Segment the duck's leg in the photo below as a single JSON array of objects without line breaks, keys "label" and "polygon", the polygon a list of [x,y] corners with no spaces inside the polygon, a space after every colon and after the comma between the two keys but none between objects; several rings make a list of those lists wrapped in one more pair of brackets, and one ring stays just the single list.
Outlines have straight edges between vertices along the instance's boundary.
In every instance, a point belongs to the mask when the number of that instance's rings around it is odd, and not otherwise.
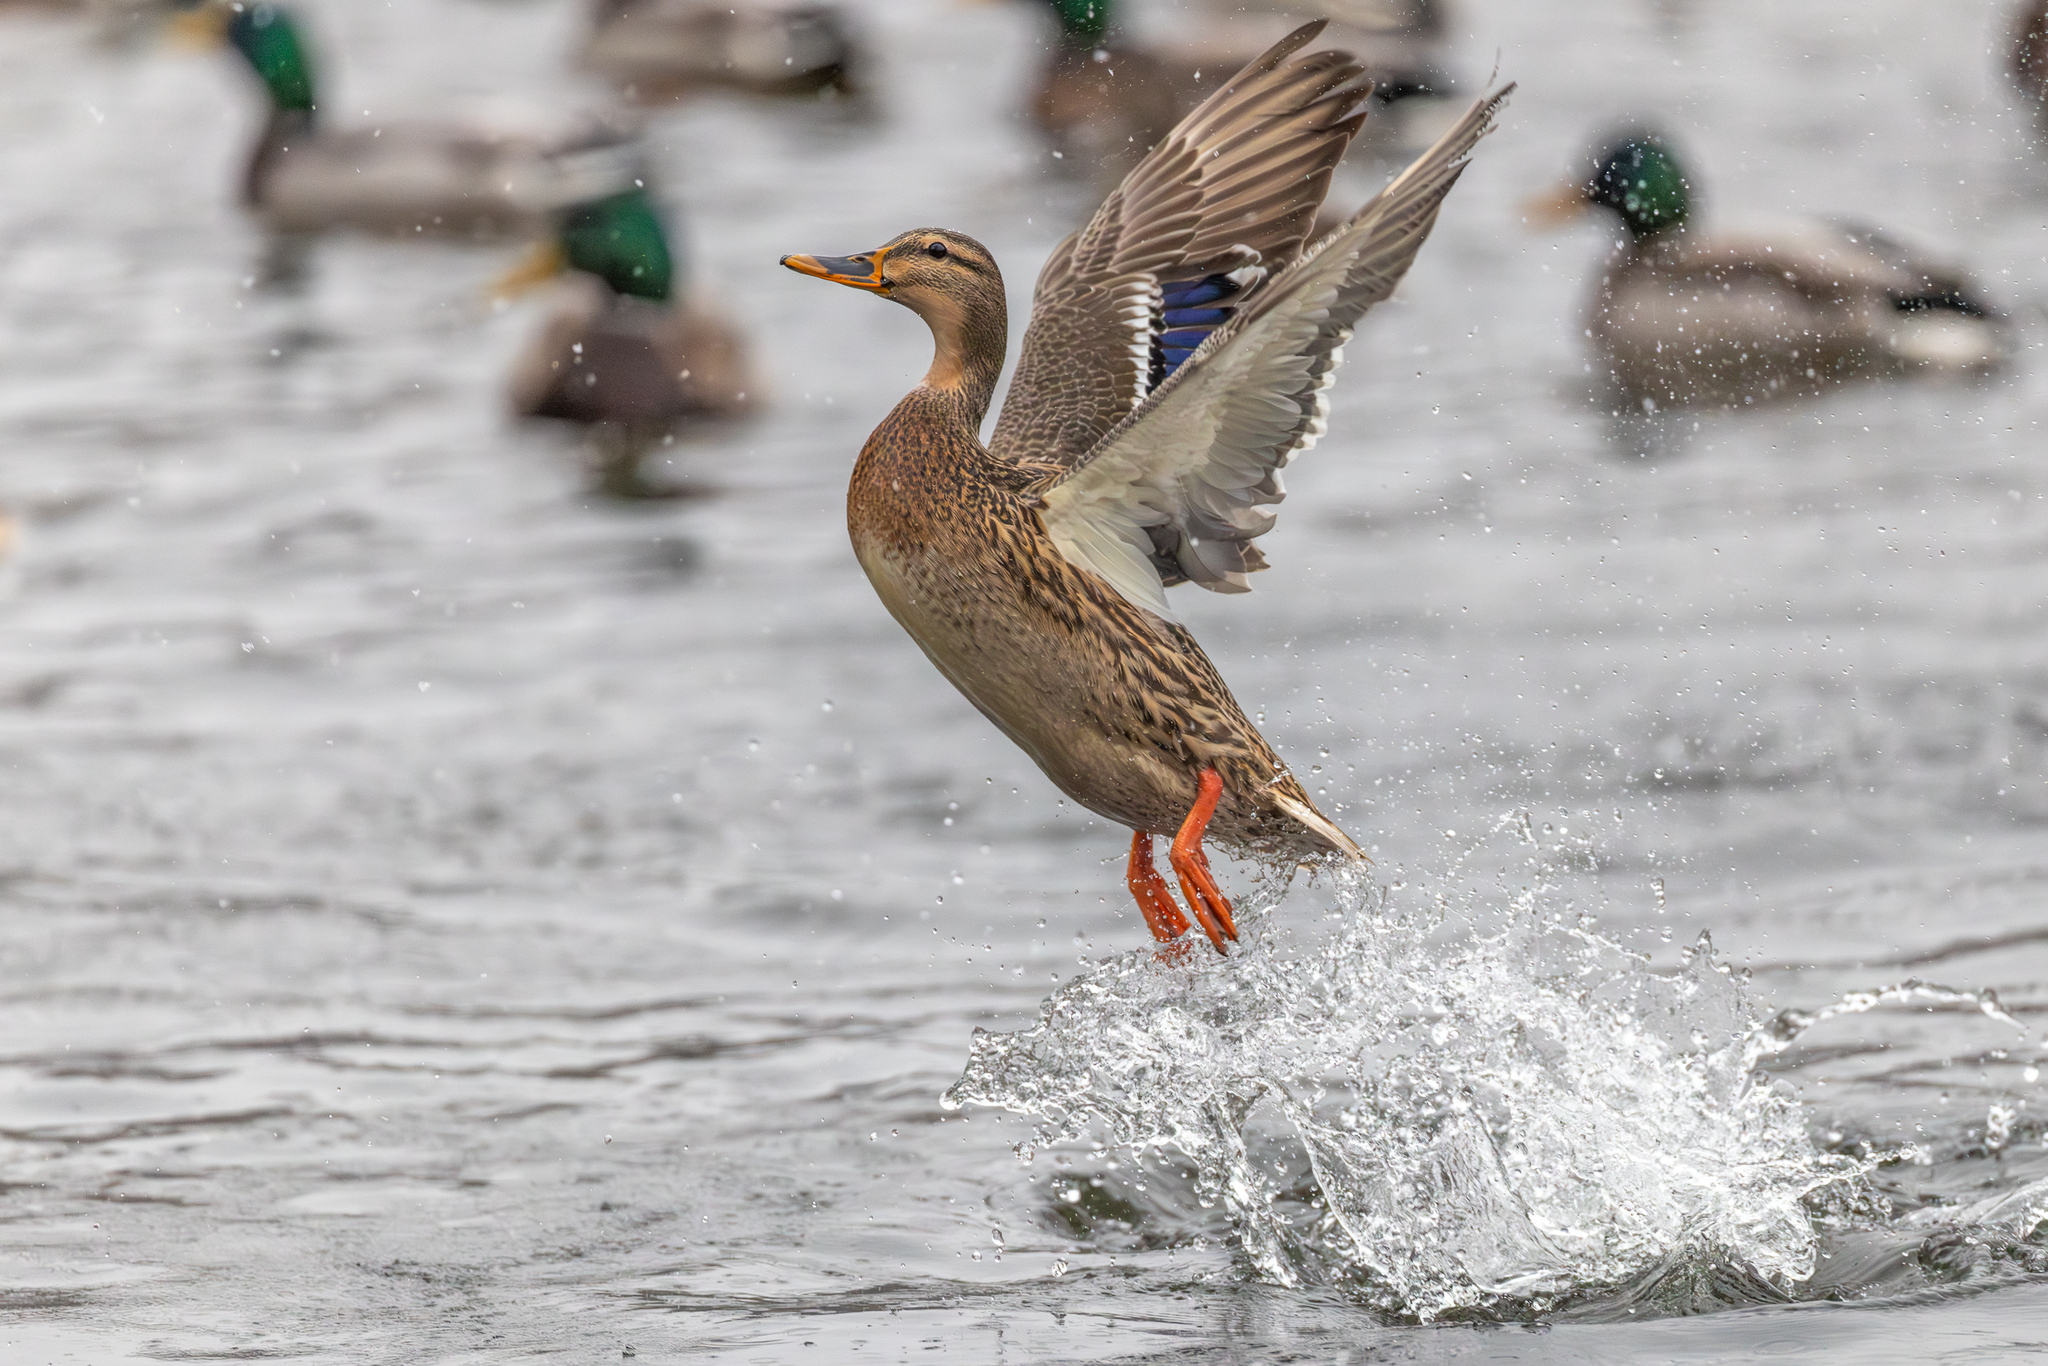
[{"label": "duck's leg", "polygon": [[1189,907],[1219,953],[1225,952],[1224,938],[1237,939],[1231,907],[1213,878],[1202,845],[1205,829],[1218,804],[1223,788],[1221,777],[1212,767],[1199,774],[1197,799],[1172,843],[1170,857]]},{"label": "duck's leg", "polygon": [[1152,854],[1152,834],[1138,830],[1133,837],[1127,872],[1127,884],[1156,940],[1173,941],[1185,932],[1189,922],[1175,901],[1166,883],[1154,866]]}]

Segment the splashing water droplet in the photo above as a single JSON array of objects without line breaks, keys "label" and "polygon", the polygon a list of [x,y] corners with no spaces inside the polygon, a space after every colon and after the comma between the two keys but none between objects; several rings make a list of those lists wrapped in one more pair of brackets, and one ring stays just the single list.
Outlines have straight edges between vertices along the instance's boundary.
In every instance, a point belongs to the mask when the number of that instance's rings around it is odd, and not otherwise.
[{"label": "splashing water droplet", "polygon": [[1996,1153],[2004,1149],[2010,1142],[2017,1112],[2012,1106],[2001,1103],[1994,1103],[1988,1106],[1985,1123],[1985,1145],[1988,1151]]},{"label": "splashing water droplet", "polygon": [[[1808,1198],[1861,1180],[1866,1164],[1813,1147],[1800,1105],[1754,1069],[1757,1058],[1777,1048],[1743,982],[1702,939],[1675,973],[1658,974],[1555,902],[1540,855],[1535,876],[1492,906],[1449,889],[1414,899],[1431,913],[1401,913],[1364,874],[1332,878],[1333,914],[1285,918],[1322,925],[1319,941],[1271,916],[1244,916],[1245,942],[1229,959],[1139,951],[1090,966],[1046,1002],[1040,1022],[1013,1035],[977,1031],[967,1069],[945,1102],[1002,1106],[1040,1119],[1019,1153],[1084,1138],[1128,1148],[1171,1146],[1192,1160],[1200,1200],[1225,1206],[1244,1266],[1271,1284],[1345,1286],[1382,1310],[1428,1320],[1461,1308],[1543,1303],[1568,1292],[1618,1284],[1662,1266],[1730,1266],[1781,1289],[1812,1276],[1817,1244]],[[1306,1201],[1273,1175],[1280,1169],[1306,1170]],[[1495,833],[1524,839],[1526,819],[1509,817]]]}]

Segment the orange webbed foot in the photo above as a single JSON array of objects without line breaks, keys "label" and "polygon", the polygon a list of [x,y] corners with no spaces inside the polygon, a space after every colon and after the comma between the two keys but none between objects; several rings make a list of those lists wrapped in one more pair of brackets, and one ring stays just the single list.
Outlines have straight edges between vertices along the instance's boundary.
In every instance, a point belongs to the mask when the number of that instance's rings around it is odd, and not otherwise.
[{"label": "orange webbed foot", "polygon": [[1230,904],[1219,888],[1211,872],[1202,845],[1203,835],[1224,790],[1220,776],[1214,769],[1204,769],[1198,780],[1198,797],[1171,846],[1170,858],[1188,905],[1218,953],[1226,953],[1225,938],[1235,941],[1238,937]]},{"label": "orange webbed foot", "polygon": [[1167,942],[1175,940],[1187,930],[1189,922],[1174,900],[1169,887],[1154,866],[1152,854],[1152,835],[1147,831],[1134,832],[1127,872],[1127,884],[1156,940]]}]

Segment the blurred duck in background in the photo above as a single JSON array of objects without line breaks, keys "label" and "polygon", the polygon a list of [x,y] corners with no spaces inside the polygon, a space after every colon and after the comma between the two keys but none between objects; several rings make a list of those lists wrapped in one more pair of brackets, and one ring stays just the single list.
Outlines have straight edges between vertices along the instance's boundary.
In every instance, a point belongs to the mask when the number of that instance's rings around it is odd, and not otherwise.
[{"label": "blurred duck in background", "polygon": [[[1446,129],[1463,113],[1463,105],[1455,100],[1456,86],[1446,70],[1449,27],[1444,0],[1330,0],[1305,4],[1298,0],[1208,0],[1212,31],[1236,30],[1247,41],[1261,39],[1313,17],[1328,17],[1327,36],[1353,52],[1374,83],[1373,97],[1381,113],[1398,108],[1403,114],[1426,114],[1427,137],[1416,128],[1406,129],[1418,152]],[[1396,149],[1384,138],[1376,150],[1392,154]],[[1380,117],[1375,120],[1384,128],[1397,121]]]},{"label": "blurred duck in background", "polygon": [[786,96],[853,92],[865,62],[851,21],[836,7],[741,5],[705,0],[590,0],[590,31],[580,58],[582,66],[612,84],[624,97],[645,103],[673,101],[714,89]]},{"label": "blurred duck in background", "polygon": [[1772,229],[1705,233],[1692,227],[1692,184],[1662,138],[1636,130],[1616,137],[1596,160],[1593,175],[1527,207],[1538,225],[1558,225],[1593,206],[1613,212],[1628,235],[1606,266],[1594,293],[1586,327],[1616,398],[1643,408],[1740,405],[1814,393],[1837,381],[1912,373],[1978,375],[1996,368],[2008,354],[2003,324],[1961,273],[1927,261],[1877,230],[1833,220],[1797,220]]},{"label": "blurred duck in background", "polygon": [[347,228],[379,233],[488,237],[539,231],[560,206],[589,196],[592,179],[619,181],[636,155],[636,132],[616,121],[584,115],[552,128],[478,119],[447,123],[378,123],[338,129],[327,124],[318,99],[314,65],[301,29],[287,10],[269,3],[232,4],[208,0],[185,7],[185,34],[210,44],[231,46],[260,80],[269,104],[266,121],[247,162],[242,188],[243,202],[279,232],[298,233]]},{"label": "blurred duck in background", "polygon": [[2018,89],[2033,107],[2039,135],[2048,139],[2048,0],[2029,0],[2021,6],[2013,27],[2008,63],[2010,75]]},{"label": "blurred duck in background", "polygon": [[[1127,171],[1185,115],[1304,18],[1285,0],[1250,5],[1216,3],[1210,12],[1192,15],[1169,39],[1136,37],[1121,28],[1119,0],[1045,0],[1060,26],[1032,101],[1032,115],[1060,157],[1111,182]],[[1327,36],[1354,54],[1374,84],[1371,101],[1375,113],[1353,146],[1372,156],[1410,155],[1433,140],[1459,113],[1449,97],[1455,92],[1439,58],[1445,26],[1436,0],[1336,0],[1313,9],[1331,18]],[[1413,117],[1386,118],[1396,105]]]},{"label": "blurred duck in background", "polygon": [[638,183],[563,211],[553,235],[498,284],[499,297],[507,298],[553,281],[550,316],[515,364],[510,390],[512,407],[521,415],[608,426],[638,437],[664,433],[693,420],[738,418],[758,405],[759,395],[742,332],[729,319],[699,300],[685,298],[677,255],[653,197]]}]

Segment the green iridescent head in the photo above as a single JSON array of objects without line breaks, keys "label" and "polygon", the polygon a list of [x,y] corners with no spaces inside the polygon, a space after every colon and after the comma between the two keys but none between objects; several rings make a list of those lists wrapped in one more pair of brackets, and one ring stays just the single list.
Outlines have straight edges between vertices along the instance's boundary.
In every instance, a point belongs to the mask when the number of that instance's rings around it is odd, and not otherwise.
[{"label": "green iridescent head", "polygon": [[1060,22],[1063,33],[1067,38],[1092,43],[1099,42],[1107,35],[1110,24],[1111,0],[1048,0]]},{"label": "green iridescent head", "polygon": [[1596,171],[1584,190],[1587,201],[1616,211],[1637,241],[1683,226],[1690,209],[1690,185],[1670,151],[1656,136],[1645,133],[1632,133],[1620,138],[1599,160]]},{"label": "green iridescent head", "polygon": [[315,89],[311,66],[298,30],[287,13],[269,2],[234,6],[228,17],[225,31],[228,41],[241,53],[267,87],[276,109],[310,112],[315,108]]},{"label": "green iridescent head", "polygon": [[669,300],[677,270],[658,209],[644,188],[636,187],[567,210],[557,236],[568,267],[601,277],[616,293],[660,302]]}]

